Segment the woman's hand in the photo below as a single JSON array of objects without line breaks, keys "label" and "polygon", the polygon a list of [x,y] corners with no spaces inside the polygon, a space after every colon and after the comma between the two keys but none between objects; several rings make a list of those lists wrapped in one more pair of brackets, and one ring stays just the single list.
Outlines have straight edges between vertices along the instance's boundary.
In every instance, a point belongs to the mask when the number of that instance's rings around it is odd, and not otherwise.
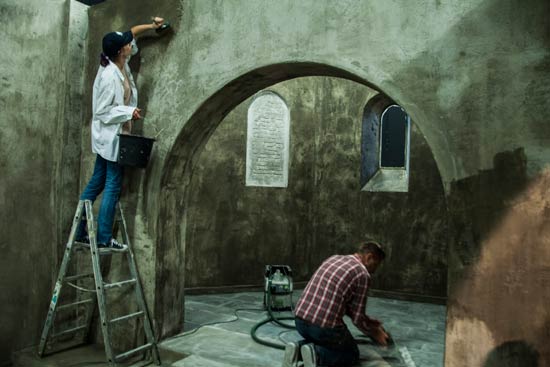
[{"label": "woman's hand", "polygon": [[157,29],[161,27],[164,23],[164,18],[158,17],[154,16],[156,17],[152,17],[153,24],[152,25],[153,29]]},{"label": "woman's hand", "polygon": [[137,108],[135,108],[135,110],[133,112],[132,116],[132,120],[138,120],[142,118],[141,114],[139,113],[141,113],[141,109]]},{"label": "woman's hand", "polygon": [[152,22],[151,23],[136,25],[131,28],[131,31],[135,38],[136,37],[142,33],[149,30],[156,30],[163,26],[165,22],[164,18],[158,17],[154,16],[156,17],[151,17]]}]

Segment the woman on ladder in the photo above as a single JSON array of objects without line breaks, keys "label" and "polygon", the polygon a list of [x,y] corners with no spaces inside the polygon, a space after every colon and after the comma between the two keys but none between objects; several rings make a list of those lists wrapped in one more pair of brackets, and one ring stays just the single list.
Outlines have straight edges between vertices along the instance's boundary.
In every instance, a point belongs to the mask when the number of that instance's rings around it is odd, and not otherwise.
[{"label": "woman on ladder", "polygon": [[[119,133],[130,133],[133,120],[141,119],[141,111],[137,106],[137,90],[128,63],[131,56],[138,52],[135,37],[148,30],[157,30],[164,25],[164,18],[154,17],[152,23],[148,24],[136,25],[126,32],[113,32],[106,34],[103,38],[101,59],[99,68],[93,85],[92,150],[96,155],[96,159],[93,174],[79,200],[89,200],[93,203],[99,194],[103,191],[103,195],[98,216],[97,243],[99,248],[108,248],[114,251],[126,251],[128,245],[119,243],[113,236],[112,231],[115,212],[121,189],[123,172],[123,167],[117,163],[119,147]],[[84,219],[80,224],[76,234],[76,241],[89,244],[89,239],[86,233],[86,223]]]}]

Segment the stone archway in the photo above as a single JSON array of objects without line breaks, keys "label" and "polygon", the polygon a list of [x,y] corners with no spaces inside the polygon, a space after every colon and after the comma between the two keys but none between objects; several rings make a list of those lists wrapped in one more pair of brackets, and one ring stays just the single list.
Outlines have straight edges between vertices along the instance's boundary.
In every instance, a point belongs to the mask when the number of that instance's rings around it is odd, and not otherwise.
[{"label": "stone archway", "polygon": [[166,159],[162,177],[159,205],[159,213],[157,225],[156,269],[155,320],[162,337],[178,332],[183,320],[186,223],[188,194],[194,167],[202,149],[218,125],[231,110],[247,98],[262,89],[282,81],[304,76],[327,76],[343,78],[365,85],[380,92],[380,89],[363,79],[349,72],[330,65],[314,63],[283,63],[259,68],[238,77],[208,98],[195,112],[179,133]]}]

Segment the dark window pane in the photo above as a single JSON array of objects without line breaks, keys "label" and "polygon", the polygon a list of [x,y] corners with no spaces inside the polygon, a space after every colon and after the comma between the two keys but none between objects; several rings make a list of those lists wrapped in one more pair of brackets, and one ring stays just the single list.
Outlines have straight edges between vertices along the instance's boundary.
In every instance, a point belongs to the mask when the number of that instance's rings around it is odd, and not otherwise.
[{"label": "dark window pane", "polygon": [[381,149],[381,167],[405,167],[406,158],[406,154],[405,150],[406,146],[407,123],[408,117],[404,110],[398,106],[393,105],[387,108],[382,115]]},{"label": "dark window pane", "polygon": [[106,0],[77,0],[80,2],[87,5],[93,5],[101,3],[105,1]]}]

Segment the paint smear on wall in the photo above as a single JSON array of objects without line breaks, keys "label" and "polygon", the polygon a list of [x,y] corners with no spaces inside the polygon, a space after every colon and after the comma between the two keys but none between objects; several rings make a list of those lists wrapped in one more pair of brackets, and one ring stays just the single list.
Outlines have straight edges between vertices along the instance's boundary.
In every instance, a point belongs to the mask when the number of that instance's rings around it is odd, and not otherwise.
[{"label": "paint smear on wall", "polygon": [[[456,319],[448,326],[447,337],[454,342],[452,348],[454,356],[460,356],[462,366],[482,366],[484,360],[486,356],[494,347],[496,343],[491,332],[485,323],[477,319],[466,319]],[[444,365],[455,365],[450,361],[446,360]],[[449,359],[449,355],[446,355],[446,359]]]}]

